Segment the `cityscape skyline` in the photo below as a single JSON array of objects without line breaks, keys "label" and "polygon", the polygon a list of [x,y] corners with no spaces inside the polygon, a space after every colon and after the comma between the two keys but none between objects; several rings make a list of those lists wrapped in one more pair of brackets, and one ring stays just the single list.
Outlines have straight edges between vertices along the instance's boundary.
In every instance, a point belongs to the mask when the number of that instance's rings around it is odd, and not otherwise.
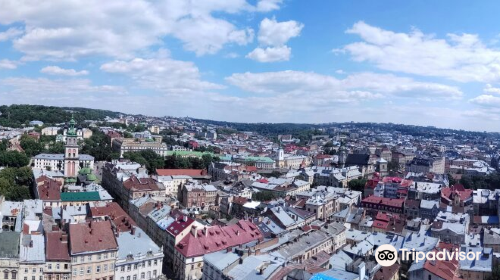
[{"label": "cityscape skyline", "polygon": [[[464,2],[443,1],[437,4],[427,1],[373,3],[369,1],[355,1],[347,3],[330,3],[271,0],[247,1],[195,1],[185,2],[136,0],[126,4],[118,2],[101,3],[53,1],[33,10],[29,1],[21,3],[5,1],[0,16],[0,95],[2,104],[36,104],[60,106],[78,106],[154,115],[191,116],[198,118],[242,122],[302,123],[361,122],[398,123],[480,131],[499,131],[500,75],[498,40],[500,32],[494,28],[499,4],[494,1],[483,1],[472,6]],[[63,15],[57,20],[52,19],[55,13]]]}]

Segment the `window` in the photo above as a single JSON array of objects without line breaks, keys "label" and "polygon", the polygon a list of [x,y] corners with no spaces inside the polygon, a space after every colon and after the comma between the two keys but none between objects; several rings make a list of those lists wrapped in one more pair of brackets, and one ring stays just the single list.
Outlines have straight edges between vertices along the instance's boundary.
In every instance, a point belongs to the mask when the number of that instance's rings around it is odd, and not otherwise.
[{"label": "window", "polygon": [[77,269],[73,269],[73,276],[77,276]]},{"label": "window", "polygon": [[84,267],[80,268],[80,275],[83,275],[84,273],[84,268],[82,268]]},{"label": "window", "polygon": [[32,276],[32,280],[36,280],[36,277],[34,276]]},{"label": "window", "polygon": [[156,266],[158,262],[157,260],[154,260],[154,265]]},{"label": "window", "polygon": [[150,279],[151,277],[151,273],[149,270],[147,273],[147,279]]},{"label": "window", "polygon": [[7,270],[5,270],[4,273],[4,279],[8,279],[8,274],[9,274]]},{"label": "window", "polygon": [[80,262],[84,262],[85,260],[84,256],[81,256],[80,258]]},{"label": "window", "polygon": [[56,264],[56,269],[59,270],[60,268],[60,264],[58,264],[60,263]]},{"label": "window", "polygon": [[43,268],[41,268],[39,269],[40,273],[43,273]]},{"label": "window", "polygon": [[92,270],[90,266],[87,267],[87,272],[85,273],[90,274],[91,274]]},{"label": "window", "polygon": [[124,280],[124,277],[120,277],[120,280]]},{"label": "window", "polygon": [[127,265],[127,271],[131,271],[131,265]]},{"label": "window", "polygon": [[92,261],[92,255],[89,255],[87,259],[89,260],[87,261]]},{"label": "window", "polygon": [[12,271],[11,274],[11,279],[16,279],[17,277],[17,271]]},{"label": "window", "polygon": [[33,268],[32,271],[34,273],[36,273],[36,268]]},{"label": "window", "polygon": [[137,280],[137,275],[133,275],[133,280]]},{"label": "window", "polygon": [[148,263],[148,267],[152,266],[151,265],[151,261],[149,259]]},{"label": "window", "polygon": [[126,276],[128,277],[125,279],[130,280],[130,276]]},{"label": "window", "polygon": [[104,259],[107,259],[108,258],[108,254],[106,253],[104,253]]},{"label": "window", "polygon": [[104,264],[103,267],[104,272],[107,272],[108,270],[108,265],[106,264]]},{"label": "window", "polygon": [[48,268],[49,270],[52,269],[52,264],[48,264]]},{"label": "window", "polygon": [[143,271],[141,274],[141,279],[145,279],[145,274]]},{"label": "window", "polygon": [[44,277],[43,276],[39,276],[39,280],[44,280]]},{"label": "window", "polygon": [[96,268],[96,273],[100,273],[101,271],[101,267],[99,264]]},{"label": "window", "polygon": [[137,264],[134,264],[134,268],[132,269],[137,270],[138,266]]},{"label": "window", "polygon": [[126,267],[122,266],[120,268],[121,272],[124,272],[125,268]]},{"label": "window", "polygon": [[98,260],[101,260],[101,254],[98,254],[97,257]]},{"label": "window", "polygon": [[66,273],[63,277],[63,280],[68,280],[68,276]]},{"label": "window", "polygon": [[153,275],[155,278],[157,274],[157,270],[153,270]]}]

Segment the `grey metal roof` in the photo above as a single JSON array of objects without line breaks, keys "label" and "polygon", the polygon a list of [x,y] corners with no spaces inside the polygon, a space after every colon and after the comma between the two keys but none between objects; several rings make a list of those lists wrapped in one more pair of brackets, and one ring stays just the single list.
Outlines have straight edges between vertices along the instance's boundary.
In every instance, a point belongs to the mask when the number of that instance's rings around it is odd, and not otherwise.
[{"label": "grey metal roof", "polygon": [[160,247],[154,243],[150,237],[142,230],[140,228],[136,228],[133,236],[130,231],[120,233],[117,239],[119,249],[118,250],[118,259],[126,259],[127,255],[131,254],[135,257],[143,255],[146,255],[149,250],[155,253],[160,251]]},{"label": "grey metal roof", "polygon": [[0,258],[15,258],[15,259],[19,258],[19,247],[20,233],[16,232],[0,232]]}]

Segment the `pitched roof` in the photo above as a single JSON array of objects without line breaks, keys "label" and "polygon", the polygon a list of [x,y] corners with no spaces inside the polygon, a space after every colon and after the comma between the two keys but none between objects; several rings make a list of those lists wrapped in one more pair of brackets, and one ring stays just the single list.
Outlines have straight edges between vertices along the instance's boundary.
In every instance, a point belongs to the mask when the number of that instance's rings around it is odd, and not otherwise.
[{"label": "pitched roof", "polygon": [[156,191],[160,190],[160,188],[157,183],[158,183],[155,179],[151,178],[137,178],[136,176],[132,175],[130,178],[123,182],[123,186],[128,190],[137,191],[145,191],[147,190]]},{"label": "pitched roof", "polygon": [[66,234],[61,231],[56,231],[52,232],[46,232],[46,261],[70,261],[68,246],[68,238],[67,234]]},{"label": "pitched roof", "polygon": [[90,207],[90,213],[93,218],[100,217],[108,217],[113,223],[116,227],[118,231],[123,232],[130,231],[133,226],[136,226],[136,224],[124,210],[115,202],[108,203],[92,207]]},{"label": "pitched roof", "polygon": [[110,221],[105,221],[95,222],[93,221],[88,223],[70,224],[69,233],[70,231],[70,248],[71,254],[75,254],[100,251],[117,250],[118,248],[117,242],[114,234],[112,230]]},{"label": "pitched roof", "polygon": [[35,180],[37,181],[37,186],[38,198],[42,200],[43,201],[60,201],[61,199],[61,189],[62,183],[59,181],[50,178],[44,175]]},{"label": "pitched roof", "polygon": [[241,220],[235,224],[222,227],[218,225],[204,228],[202,229],[192,229],[191,233],[186,235],[176,246],[176,250],[186,257],[201,256],[205,254],[222,250],[231,247],[248,243],[252,241],[263,239],[262,235],[257,226],[250,222],[245,220]]}]

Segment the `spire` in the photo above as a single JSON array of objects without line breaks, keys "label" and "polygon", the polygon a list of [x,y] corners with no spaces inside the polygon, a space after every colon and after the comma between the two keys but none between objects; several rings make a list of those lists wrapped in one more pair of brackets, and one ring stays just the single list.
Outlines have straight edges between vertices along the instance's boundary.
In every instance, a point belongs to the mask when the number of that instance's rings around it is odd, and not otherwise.
[{"label": "spire", "polygon": [[69,124],[69,129],[67,133],[68,136],[76,136],[76,131],[75,127],[76,121],[74,119],[73,113],[70,121]]}]

